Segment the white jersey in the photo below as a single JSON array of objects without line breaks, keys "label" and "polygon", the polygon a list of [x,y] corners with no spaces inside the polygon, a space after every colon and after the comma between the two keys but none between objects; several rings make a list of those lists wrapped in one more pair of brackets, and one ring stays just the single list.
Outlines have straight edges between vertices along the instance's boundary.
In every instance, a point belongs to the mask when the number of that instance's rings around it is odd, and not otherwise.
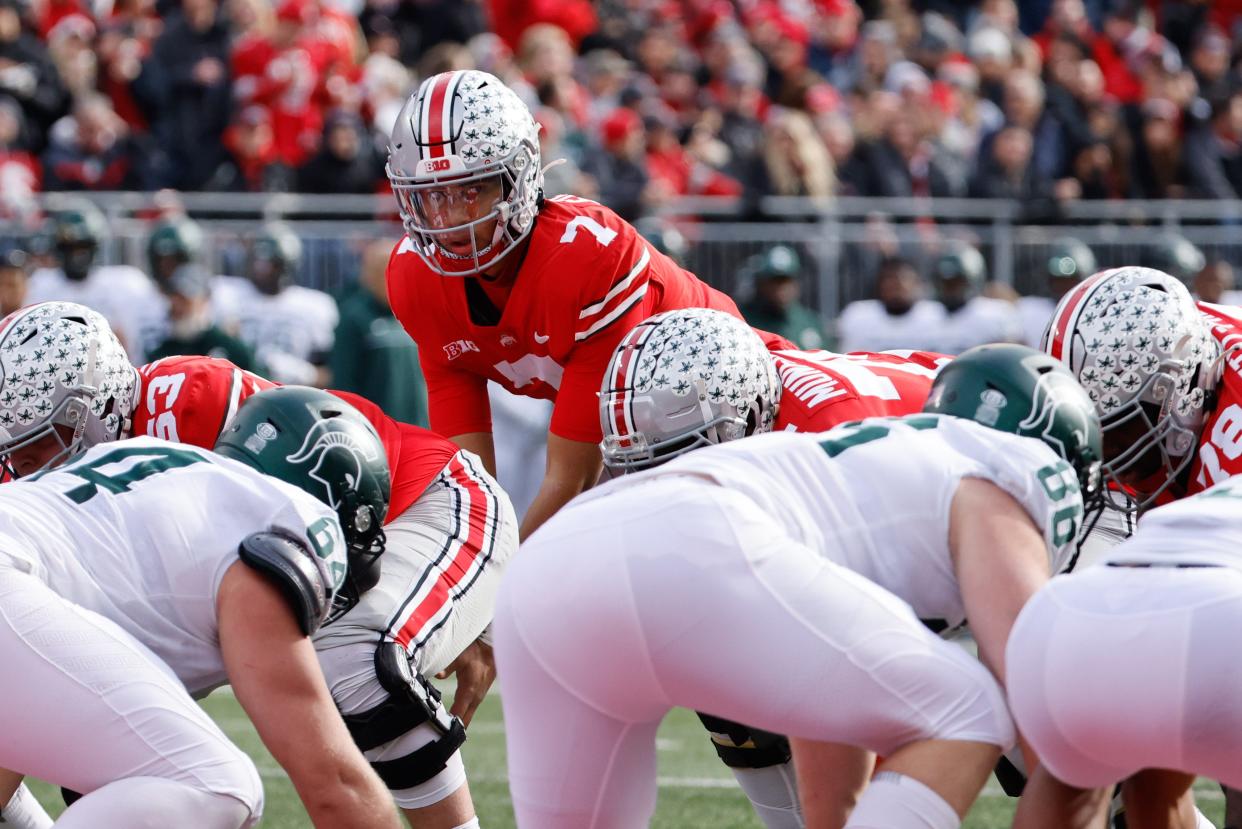
[{"label": "white jersey", "polygon": [[1023,342],[1027,345],[1034,348],[1040,348],[1042,337],[1056,307],[1056,301],[1048,297],[1040,296],[1023,296],[1018,299],[1016,308],[1020,319],[1023,333]]},{"label": "white jersey", "polygon": [[216,596],[223,574],[237,560],[240,541],[255,532],[278,528],[304,541],[318,556],[314,559],[327,585],[339,584],[346,569],[345,546],[335,514],[309,493],[202,449],[144,437],[99,445],[59,469],[0,486],[0,555],[47,584],[56,594],[111,619],[159,656],[192,694],[200,695],[227,681],[218,638]]},{"label": "white jersey", "polygon": [[928,349],[947,354],[955,355],[977,345],[1002,342],[1021,342],[1023,334],[1021,324],[1016,308],[1007,301],[981,296],[970,299],[963,307],[953,312],[946,312],[942,319],[934,348]]},{"label": "white jersey", "polygon": [[268,369],[269,378],[280,383],[315,384],[315,365],[321,363],[331,349],[339,316],[335,300],[325,292],[294,285],[274,295],[263,294],[247,280],[231,279],[218,282],[213,291],[213,311],[219,316],[222,327],[234,333],[254,350],[258,358]]},{"label": "white jersey", "polygon": [[913,350],[938,351],[936,336],[945,313],[942,304],[927,300],[919,300],[907,313],[900,315],[889,314],[878,300],[864,300],[850,303],[842,312],[837,323],[842,352],[878,352],[894,350]]},{"label": "white jersey", "polygon": [[1242,570],[1242,475],[1232,477],[1197,495],[1176,501],[1148,512],[1139,519],[1134,535],[1115,548],[1105,562],[1132,562],[1206,564],[1226,566]]},{"label": "white jersey", "polygon": [[1069,559],[1084,511],[1075,472],[1043,442],[994,430],[960,418],[923,414],[899,418],[874,418],[819,434],[773,433],[697,450],[652,470],[614,481],[586,494],[589,499],[654,476],[697,475],[744,494],[781,524],[791,536],[836,563],[853,570],[909,603],[923,620],[938,620],[951,629],[965,622],[965,610],[948,548],[950,505],[962,477],[988,479],[1018,500],[1043,533],[1054,571]]},{"label": "white jersey", "polygon": [[168,303],[151,279],[139,269],[126,265],[94,267],[82,281],[69,280],[60,268],[41,268],[31,275],[27,297],[28,304],[50,301],[75,302],[91,308],[104,316],[121,339],[132,361],[136,364],[146,363],[146,355],[162,342],[167,332]]}]

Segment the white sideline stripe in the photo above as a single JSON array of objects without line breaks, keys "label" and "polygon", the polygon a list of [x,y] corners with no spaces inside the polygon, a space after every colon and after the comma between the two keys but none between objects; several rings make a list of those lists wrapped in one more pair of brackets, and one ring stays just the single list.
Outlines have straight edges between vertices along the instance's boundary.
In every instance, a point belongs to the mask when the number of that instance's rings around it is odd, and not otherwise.
[{"label": "white sideline stripe", "polygon": [[[656,781],[660,788],[712,790],[735,789],[739,787],[733,777],[694,777],[660,776]],[[1218,787],[1210,788],[1194,788],[1195,801],[1223,801],[1224,795]],[[286,773],[278,766],[266,764],[256,764],[262,778],[269,779],[287,779]],[[980,794],[980,798],[996,798],[1007,799],[1008,796],[1004,793],[994,779],[990,779]],[[471,782],[508,784],[507,777],[496,775],[468,774],[468,778]]]}]

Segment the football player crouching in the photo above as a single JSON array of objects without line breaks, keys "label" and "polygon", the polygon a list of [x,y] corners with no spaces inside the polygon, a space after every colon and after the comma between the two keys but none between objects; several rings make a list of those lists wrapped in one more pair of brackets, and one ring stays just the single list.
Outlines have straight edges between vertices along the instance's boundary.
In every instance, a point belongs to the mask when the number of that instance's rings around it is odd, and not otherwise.
[{"label": "football player crouching", "polygon": [[[377,581],[388,500],[388,472],[377,434],[358,412],[325,392],[295,387],[259,394],[242,407],[233,431],[221,438],[219,453],[144,437],[99,445],[68,462],[0,488],[0,633],[6,660],[0,765],[82,793],[55,825],[69,827],[189,826],[224,829],[254,826],[262,815],[263,787],[252,761],[226,737],[192,699],[228,681],[269,751],[287,772],[316,827],[398,827],[397,811],[383,784],[354,744],[333,703],[309,639],[333,614],[343,612]],[[41,466],[61,452],[70,427],[56,423],[51,431],[13,451],[10,459]]]},{"label": "football player crouching", "polygon": [[[1026,600],[1053,574],[1072,566],[1085,503],[1099,493],[1100,428],[1090,400],[1060,363],[1024,346],[1002,345],[975,348],[940,371],[922,414],[849,423],[827,433],[762,435],[687,452],[651,469],[614,480],[579,497],[533,536],[506,576],[496,607],[497,660],[503,677],[511,790],[520,827],[644,826],[655,806],[655,732],[666,712],[677,705],[786,735],[813,755],[817,747],[855,746],[855,762],[839,768],[863,786],[869,773],[868,750],[886,758],[853,809],[845,802],[833,820],[852,829],[955,829],[977,796],[998,756],[1016,740],[1000,683],[1009,628]],[[981,660],[931,633],[924,619],[957,628],[969,618]],[[747,418],[762,415],[739,394],[733,398]],[[802,780],[804,797],[815,797],[817,780]],[[743,374],[771,371],[769,365],[740,365]]]},{"label": "football player crouching", "polygon": [[[769,350],[757,334],[742,321],[717,310],[694,308],[664,312],[643,321],[624,337],[614,352],[599,392],[604,464],[612,475],[648,468],[690,449],[772,431],[816,432],[866,417],[907,415],[921,410],[938,369],[951,358],[926,352],[836,354],[828,351]],[[806,805],[798,802],[790,745],[786,738],[700,713],[721,759],[729,767],[768,827],[819,825],[818,811],[824,802],[855,798],[859,792],[848,790]],[[851,780],[814,774],[807,766],[824,758],[820,756],[797,758],[802,773],[826,779],[822,785],[850,784]]]},{"label": "football player crouching", "polygon": [[[459,749],[465,738],[464,728],[495,676],[491,651],[485,636],[501,571],[517,545],[517,521],[506,495],[472,455],[427,430],[394,421],[367,400],[344,392],[334,395],[361,411],[381,437],[391,476],[391,505],[383,526],[389,541],[379,584],[349,611],[312,637],[327,682],[353,736],[413,825],[438,829],[471,826],[476,818]],[[246,398],[275,384],[222,360],[205,357],[171,357],[134,369],[102,318],[84,306],[50,302],[17,311],[0,327],[0,424],[9,434],[0,447],[14,475],[30,475],[42,464],[16,450],[45,436],[62,434],[57,425],[71,429],[50,464],[54,465],[90,446],[140,433],[210,449]],[[458,683],[451,713],[427,678],[456,671]]]},{"label": "football player crouching", "polygon": [[1152,510],[1144,516],[1133,536],[1114,549],[1101,564],[1069,577],[1053,579],[1033,597],[1016,621],[1005,653],[1010,705],[1016,723],[1042,762],[1024,791],[1014,826],[1023,829],[1052,826],[1080,829],[1101,825],[1115,786],[1121,782],[1128,826],[1212,827],[1194,807],[1192,786],[1196,776],[1205,776],[1235,789],[1242,788],[1242,706],[1237,669],[1219,657],[1226,642],[1242,624],[1242,477],[1235,476],[1201,493]]}]

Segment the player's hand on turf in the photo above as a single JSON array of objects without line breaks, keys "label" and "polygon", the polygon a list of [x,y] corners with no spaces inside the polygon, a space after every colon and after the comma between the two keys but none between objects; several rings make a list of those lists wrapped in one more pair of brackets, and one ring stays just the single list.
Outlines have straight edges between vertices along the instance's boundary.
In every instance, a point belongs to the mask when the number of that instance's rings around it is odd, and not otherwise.
[{"label": "player's hand on turf", "polygon": [[457,677],[457,686],[450,712],[468,726],[473,716],[495,679],[496,673],[493,650],[491,646],[477,640],[471,644],[451,663],[435,676],[441,680],[455,673]]}]

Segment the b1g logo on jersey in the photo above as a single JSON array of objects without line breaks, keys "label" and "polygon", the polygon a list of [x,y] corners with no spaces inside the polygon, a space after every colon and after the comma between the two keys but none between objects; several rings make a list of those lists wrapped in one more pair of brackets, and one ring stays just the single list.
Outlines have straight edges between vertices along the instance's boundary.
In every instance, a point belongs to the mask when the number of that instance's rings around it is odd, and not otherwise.
[{"label": "b1g logo on jersey", "polygon": [[479,348],[473,341],[462,339],[445,344],[443,348],[449,361],[456,359],[464,354],[468,352],[480,352]]}]

